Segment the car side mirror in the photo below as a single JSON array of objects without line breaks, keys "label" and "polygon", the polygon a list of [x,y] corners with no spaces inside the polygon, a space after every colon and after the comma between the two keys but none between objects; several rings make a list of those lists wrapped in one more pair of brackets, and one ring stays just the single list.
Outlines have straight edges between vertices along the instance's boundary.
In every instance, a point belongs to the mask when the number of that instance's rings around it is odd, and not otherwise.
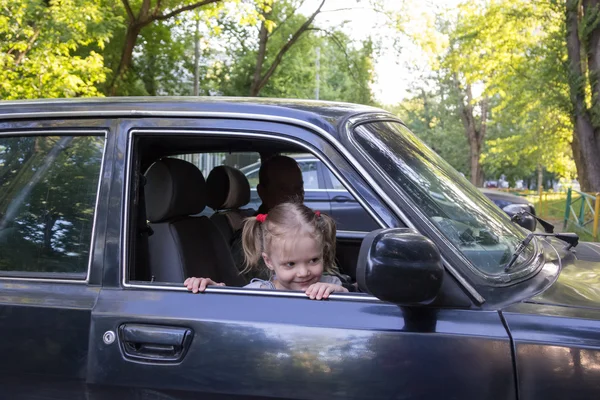
[{"label": "car side mirror", "polygon": [[[535,217],[528,212],[529,208],[522,205],[512,204],[504,207],[503,210],[510,216],[512,220],[520,226],[532,232],[536,229],[537,225],[537,221]],[[523,214],[522,211],[527,211]]]},{"label": "car side mirror", "polygon": [[444,270],[438,248],[432,241],[414,230],[406,228],[394,228],[377,230],[368,234],[362,242],[357,265],[357,281],[361,290],[370,293],[382,300],[403,305],[414,305],[431,303],[439,293],[443,281]]}]

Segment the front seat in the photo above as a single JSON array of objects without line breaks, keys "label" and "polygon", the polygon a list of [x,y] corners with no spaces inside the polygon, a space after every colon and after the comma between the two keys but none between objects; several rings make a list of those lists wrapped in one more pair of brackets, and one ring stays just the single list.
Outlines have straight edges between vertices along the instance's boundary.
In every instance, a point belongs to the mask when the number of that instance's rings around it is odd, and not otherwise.
[{"label": "front seat", "polygon": [[147,216],[154,234],[149,237],[149,263],[153,281],[181,283],[188,277],[207,277],[219,282],[223,282],[230,286],[241,286],[245,283],[235,266],[229,247],[216,227],[207,216],[191,216],[202,212],[206,205],[206,181],[198,168],[189,162],[172,158],[164,158],[153,164],[145,174],[147,182],[145,187]]},{"label": "front seat", "polygon": [[250,190],[250,186],[247,177],[239,170],[229,166],[216,166],[210,173],[207,179],[208,195],[208,206],[215,210],[215,213],[210,217],[224,237],[227,243],[231,243],[231,239],[235,232],[242,228],[244,218],[251,216],[255,213],[255,209],[239,209],[249,203],[251,195]]}]

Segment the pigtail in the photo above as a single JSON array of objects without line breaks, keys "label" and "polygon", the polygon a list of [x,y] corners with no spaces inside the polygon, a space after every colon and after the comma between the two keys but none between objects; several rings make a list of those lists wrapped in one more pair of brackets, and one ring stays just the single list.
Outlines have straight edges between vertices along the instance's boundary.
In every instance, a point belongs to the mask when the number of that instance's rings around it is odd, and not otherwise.
[{"label": "pigtail", "polygon": [[317,212],[316,211],[315,216],[316,227],[322,232],[323,250],[323,259],[324,271],[329,274],[335,274],[339,272],[336,263],[336,225],[334,220],[328,215]]},{"label": "pigtail", "polygon": [[255,217],[250,217],[245,219],[242,234],[242,244],[245,261],[245,269],[240,273],[245,274],[251,271],[259,265],[259,262],[262,256],[263,248],[263,244],[262,223]]}]

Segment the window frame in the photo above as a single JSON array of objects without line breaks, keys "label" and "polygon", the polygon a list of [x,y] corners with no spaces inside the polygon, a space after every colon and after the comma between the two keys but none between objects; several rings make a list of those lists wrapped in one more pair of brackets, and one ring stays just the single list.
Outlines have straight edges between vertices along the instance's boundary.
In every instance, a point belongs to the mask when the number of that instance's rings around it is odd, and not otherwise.
[{"label": "window frame", "polygon": [[100,195],[105,167],[107,152],[109,129],[63,129],[21,130],[13,130],[0,132],[0,138],[7,137],[36,136],[75,137],[80,137],[89,136],[102,137],[104,141],[96,191],[96,197],[93,208],[92,229],[89,246],[88,263],[84,278],[81,274],[73,273],[41,272],[7,271],[0,271],[0,281],[21,281],[62,283],[89,284],[94,253],[94,246],[96,239],[96,232]]},{"label": "window frame", "polygon": [[[122,250],[120,270],[120,284],[125,289],[145,289],[189,292],[183,285],[147,282],[139,283],[139,281],[130,282],[129,277],[129,270],[131,257],[130,250],[130,228],[133,222],[131,217],[132,175],[136,156],[134,147],[136,138],[160,134],[173,135],[215,136],[234,138],[237,136],[291,143],[303,148],[333,173],[340,182],[349,188],[348,192],[352,194],[360,205],[366,210],[381,228],[389,228],[384,221],[357,192],[325,156],[313,145],[308,142],[288,136],[278,136],[274,133],[263,132],[259,133],[250,131],[219,130],[202,128],[190,128],[186,129],[170,128],[131,128],[127,134],[127,149],[124,188],[125,192],[124,215],[124,230],[121,236],[121,246]],[[237,294],[256,296],[269,296],[306,299],[306,294],[299,292],[284,291],[264,289],[252,289],[232,287],[214,287],[207,287],[204,293]],[[333,293],[328,300],[382,302],[377,298],[368,294],[340,293]]]}]

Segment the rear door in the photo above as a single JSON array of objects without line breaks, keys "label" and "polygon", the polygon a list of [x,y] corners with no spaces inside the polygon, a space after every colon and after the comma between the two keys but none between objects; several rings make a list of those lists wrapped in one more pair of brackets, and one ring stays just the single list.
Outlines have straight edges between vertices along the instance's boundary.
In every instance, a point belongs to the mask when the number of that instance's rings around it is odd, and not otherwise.
[{"label": "rear door", "polygon": [[[91,313],[99,292],[100,276],[95,268],[102,259],[103,221],[99,216],[106,210],[101,200],[106,193],[99,184],[108,133],[108,129],[59,129],[45,127],[42,121],[35,131],[22,129],[6,130],[0,134],[0,397],[10,399],[51,399],[84,398]],[[110,168],[105,173],[110,177]]]}]

